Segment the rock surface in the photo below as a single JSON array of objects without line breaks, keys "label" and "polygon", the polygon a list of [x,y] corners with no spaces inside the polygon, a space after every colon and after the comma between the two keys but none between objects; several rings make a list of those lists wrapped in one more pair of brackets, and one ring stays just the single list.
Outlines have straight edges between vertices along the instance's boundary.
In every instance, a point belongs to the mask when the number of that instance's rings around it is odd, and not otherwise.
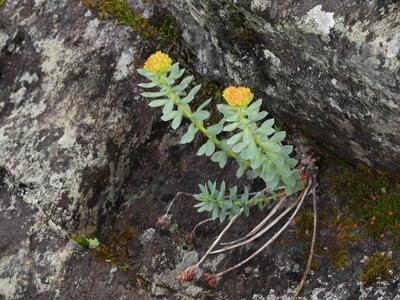
[{"label": "rock surface", "polygon": [[[400,5],[399,1],[383,0],[358,1],[314,0],[299,1],[277,0],[243,0],[239,1],[223,0],[162,0],[163,5],[173,13],[183,25],[183,37],[192,48],[198,58],[197,69],[210,78],[215,78],[227,84],[251,85],[257,96],[264,98],[266,107],[288,125],[294,125],[347,160],[363,163],[395,172],[400,170],[400,145]],[[148,2],[143,6],[148,7]]]},{"label": "rock surface", "polygon": [[[182,197],[172,209],[172,225],[164,230],[154,225],[177,191],[195,192],[197,184],[211,178],[235,181],[232,165],[222,171],[205,157],[199,158],[194,155],[196,145],[176,146],[182,132],[171,132],[168,124],[160,121],[158,113],[148,107],[139,94],[137,83],[141,81],[133,70],[140,66],[146,56],[154,50],[149,42],[138,36],[131,28],[118,25],[111,20],[100,20],[78,1],[7,0],[6,5],[0,8],[0,299],[232,299],[290,299],[301,276],[304,266],[304,257],[308,252],[308,241],[300,241],[293,227],[283,239],[253,262],[223,278],[216,289],[209,289],[201,279],[193,284],[182,284],[175,279],[178,273],[198,259],[221,227],[217,224],[210,224],[200,229],[194,245],[186,245],[184,239],[196,223],[206,216],[194,213],[193,199]],[[393,278],[368,287],[359,282],[362,259],[385,246],[366,239],[348,246],[352,257],[346,269],[336,271],[327,257],[320,258],[318,270],[312,273],[303,293],[304,299],[394,299],[399,296],[399,273],[396,269]],[[234,251],[231,256],[216,256],[209,260],[200,272],[222,270],[251,253],[256,245]],[[92,251],[85,250],[67,238],[70,232],[96,235],[102,244]],[[321,188],[321,214],[331,216],[339,210],[339,203]],[[265,216],[259,211],[252,219],[242,219],[227,238],[235,238]],[[338,227],[320,229],[321,246],[336,250],[335,237]],[[218,52],[209,44],[205,44],[204,56]],[[280,58],[271,50],[269,61],[278,64]],[[251,6],[261,9],[270,2],[257,2]],[[213,76],[222,76],[224,68],[222,64]],[[219,62],[218,56],[212,56],[209,67]],[[195,43],[202,43],[204,36],[198,35]],[[190,32],[184,31],[184,36],[189,42]],[[333,20],[327,15],[328,25]],[[398,259],[398,253],[393,253],[393,258]],[[153,11],[147,8],[146,15]],[[312,15],[320,14],[317,9]]]},{"label": "rock surface", "polygon": [[138,37],[130,28],[117,26],[114,22],[102,22],[93,16],[89,10],[78,1],[19,1],[8,1],[0,10],[0,170],[1,177],[0,212],[0,298],[13,299],[52,299],[59,293],[66,265],[72,254],[79,249],[67,238],[67,234],[78,230],[89,235],[97,228],[98,218],[121,199],[121,187],[129,171],[130,155],[149,135],[153,120],[150,110],[139,96],[134,74],[135,64],[141,64],[147,53],[142,54],[147,42]]}]

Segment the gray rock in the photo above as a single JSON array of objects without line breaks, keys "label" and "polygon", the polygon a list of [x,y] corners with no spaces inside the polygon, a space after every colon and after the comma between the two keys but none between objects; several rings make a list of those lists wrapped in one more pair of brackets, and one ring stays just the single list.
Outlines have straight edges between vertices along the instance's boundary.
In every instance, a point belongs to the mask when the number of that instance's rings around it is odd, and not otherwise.
[{"label": "gray rock", "polygon": [[144,61],[143,49],[148,44],[127,27],[119,27],[115,22],[97,20],[79,1],[8,1],[0,10],[0,212],[0,298],[13,299],[51,299],[63,293],[61,286],[70,258],[81,250],[67,238],[67,233],[79,231],[87,235],[95,231],[100,216],[107,212],[120,199],[121,187],[128,173],[132,153],[137,146],[147,139],[153,120],[149,109],[137,90],[135,66]]},{"label": "gray rock", "polygon": [[360,162],[395,172],[400,170],[400,136],[400,3],[393,1],[337,1],[333,0],[325,1],[308,0],[299,2],[283,0],[247,0],[239,1],[217,0],[162,0],[163,5],[174,13],[182,24],[184,39],[193,49],[198,59],[197,69],[209,78],[217,79],[225,83],[251,86],[257,97],[263,98],[266,107],[288,125],[299,128],[344,158],[354,162]]},{"label": "gray rock", "polygon": [[[192,246],[185,245],[184,238],[205,215],[195,213],[193,198],[187,197],[177,200],[171,211],[174,230],[156,228],[155,223],[177,191],[195,192],[197,184],[209,179],[223,179],[235,183],[234,164],[221,171],[207,159],[195,157],[194,145],[176,146],[181,132],[174,133],[140,97],[137,84],[140,80],[133,71],[154,48],[130,29],[109,20],[100,20],[77,1],[9,0],[0,10],[0,299],[191,299],[195,297],[213,299],[290,299],[301,276],[308,244],[297,240],[293,230],[244,269],[229,274],[220,281],[216,290],[209,289],[202,280],[192,283],[180,283],[176,278],[181,271],[198,260],[221,228],[217,223],[205,225],[196,232],[197,238]],[[337,87],[332,91],[309,80],[314,73],[306,68],[309,54],[316,52],[319,65],[330,50],[324,48],[327,36],[336,43],[345,37],[332,34],[339,24],[335,19],[338,13],[329,7],[305,4],[292,8],[288,2],[255,1],[236,4],[213,1],[179,1],[170,6],[184,23],[183,38],[193,46],[199,59],[197,68],[212,78],[232,78],[239,82],[247,83],[256,75],[254,86],[259,94],[265,90],[273,96],[269,106],[282,117],[293,116],[291,109],[306,99],[306,94],[339,93],[340,98],[350,91],[349,102],[361,99],[354,84],[357,78],[365,79],[376,71],[364,74],[355,66],[349,78],[337,76],[319,79],[321,84],[329,82]],[[367,288],[359,280],[362,258],[375,252],[381,246],[364,239],[360,243],[349,246],[351,260],[344,270],[337,272],[323,257],[318,272],[311,273],[303,294],[306,299],[320,299],[391,298],[398,297],[399,277],[397,269],[392,279]],[[72,232],[95,233],[106,250],[112,250],[106,238],[109,234],[128,225],[136,234],[123,247],[128,253],[126,258],[113,264],[69,241],[67,235]],[[215,256],[208,260],[198,273],[219,271],[236,263],[256,249],[254,244],[228,255]],[[229,240],[236,239],[264,217],[263,212],[257,212],[252,219],[241,218],[225,237]],[[327,115],[320,115],[320,126],[312,120],[305,124],[325,128],[343,119],[326,108]],[[336,214],[335,200],[326,193],[321,196],[321,212],[329,216]],[[309,113],[298,107],[299,119],[314,116],[323,105],[318,95],[313,102],[304,102],[304,106],[315,104],[316,108]],[[328,248],[335,246],[331,230],[323,229],[318,235],[322,245]],[[235,28],[213,22],[219,18],[226,18],[228,13],[232,21],[246,17],[246,23]],[[149,16],[158,10],[146,1],[130,1]],[[258,28],[256,33],[275,43],[265,46],[254,43],[250,28]],[[344,66],[350,52],[343,48],[338,57],[338,70]],[[382,75],[373,82],[387,82],[386,69],[399,67],[394,64],[388,67],[381,64]],[[386,42],[387,54],[393,58],[397,50],[396,41]],[[368,88],[368,92],[383,96],[381,86]],[[294,18],[294,23],[277,21],[289,18],[298,11],[299,19]],[[373,134],[357,128],[354,134],[354,143],[358,142],[356,134]],[[295,65],[297,58],[305,69],[302,74]],[[307,45],[307,51],[297,54],[295,50]],[[374,59],[358,66],[374,66]],[[152,237],[147,243],[141,243],[140,237]],[[397,88],[391,87],[385,93],[390,96]],[[289,97],[285,91],[288,87],[295,91]],[[365,102],[368,109],[380,106]],[[346,132],[336,130],[334,134],[346,136]],[[319,66],[322,72],[328,72],[330,68]],[[387,123],[394,122],[395,110]],[[304,34],[304,43],[295,43]],[[346,119],[343,126],[354,123]],[[338,106],[346,112],[351,108]],[[286,75],[294,73],[292,80]],[[388,149],[394,144],[386,142]],[[328,112],[333,118],[328,122]],[[377,151],[375,146],[367,151]]]}]

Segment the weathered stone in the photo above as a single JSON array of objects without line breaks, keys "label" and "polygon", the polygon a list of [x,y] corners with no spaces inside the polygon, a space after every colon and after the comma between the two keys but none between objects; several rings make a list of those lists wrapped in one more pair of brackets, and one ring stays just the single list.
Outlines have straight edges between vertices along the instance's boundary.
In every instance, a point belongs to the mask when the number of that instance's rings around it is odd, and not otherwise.
[{"label": "weathered stone", "polygon": [[[184,128],[173,133],[154,110],[148,108],[137,87],[140,80],[133,71],[153,49],[149,42],[137,36],[129,27],[119,26],[111,20],[101,20],[77,1],[7,0],[6,5],[0,8],[0,299],[17,299],[287,299],[292,296],[304,268],[304,256],[308,254],[309,244],[297,238],[294,230],[289,230],[285,236],[245,267],[223,277],[216,289],[209,289],[202,279],[192,283],[179,283],[176,275],[199,258],[222,227],[216,222],[199,227],[194,245],[185,245],[184,238],[206,214],[195,214],[194,200],[188,196],[178,199],[172,208],[172,223],[169,229],[155,228],[155,223],[177,191],[195,192],[198,184],[208,179],[224,179],[228,182],[235,182],[234,165],[229,163],[223,171],[206,158],[195,156],[196,142],[187,146],[177,145]],[[257,94],[266,86],[281,93],[290,82],[285,75],[295,61],[275,50],[292,42],[278,36],[276,46],[262,47],[255,42],[253,51],[248,45],[259,38],[240,26],[234,31],[201,32],[197,24],[205,21],[204,11],[213,19],[221,2],[204,2],[203,12],[194,1],[186,3],[177,1],[173,6],[187,12],[189,4],[192,14],[179,14],[186,25],[182,36],[197,49],[199,70],[213,78],[236,78],[237,82],[245,82],[255,74],[268,76],[268,86],[256,81]],[[362,259],[380,249],[382,242],[374,243],[366,239],[347,246],[352,259],[342,271],[335,270],[326,256],[320,257],[318,271],[311,273],[303,292],[304,299],[315,299],[394,298],[399,296],[399,275],[396,269],[392,279],[366,287],[359,279]],[[285,10],[278,9],[282,2],[256,1],[246,4],[242,1],[243,8],[228,2],[219,11],[224,18],[225,9],[247,13],[255,20],[272,6],[273,18],[284,17]],[[335,12],[313,4],[302,16],[323,34],[332,33],[337,25]],[[256,249],[257,243],[225,255],[211,257],[198,272],[217,272],[238,262]],[[86,234],[95,233],[104,252],[90,252],[69,241],[67,234],[76,231]],[[235,239],[250,229],[266,215],[258,210],[251,219],[241,218],[225,238]],[[320,214],[332,217],[339,210],[337,200],[320,188]],[[335,251],[337,227],[322,227],[318,233],[318,242],[329,251]],[[111,246],[108,237],[127,226],[135,233],[129,240],[121,236],[121,245]],[[238,57],[239,53],[257,51],[264,58],[256,71],[265,68],[264,73],[255,73],[244,61],[254,65],[258,63],[253,56]],[[270,104],[282,117],[287,114],[276,106],[282,98],[278,94]],[[396,55],[396,42],[389,42],[389,56]],[[149,7],[143,11],[148,17],[160,9]],[[307,39],[316,44],[320,37],[311,32]],[[289,98],[286,109],[299,104],[295,98]],[[148,1],[129,1],[136,7],[148,5]],[[336,76],[333,84],[348,89]],[[216,26],[211,20],[203,24],[206,28]],[[282,53],[296,53],[288,46]],[[222,34],[231,34],[230,41],[222,38]],[[292,39],[305,34],[300,30]],[[398,259],[399,253],[393,252],[394,260]],[[237,45],[230,44],[236,38]]]},{"label": "weathered stone", "polygon": [[336,153],[353,162],[360,162],[395,172],[400,170],[400,79],[400,3],[391,0],[383,1],[325,1],[309,0],[300,2],[281,0],[247,0],[243,1],[215,0],[162,0],[163,5],[172,12],[182,23],[183,37],[192,48],[198,58],[197,69],[208,77],[217,79],[227,84],[239,84],[252,86],[257,96],[264,99],[266,107],[288,125],[300,128]]},{"label": "weathered stone", "polygon": [[135,67],[144,60],[143,49],[148,44],[127,27],[119,27],[115,22],[97,20],[79,1],[8,1],[0,9],[0,166],[1,173],[0,214],[0,298],[13,299],[53,299],[59,292],[65,269],[71,255],[80,249],[66,237],[69,232],[82,230],[84,234],[89,234],[97,228],[98,218],[120,199],[121,187],[129,170],[131,155],[135,148],[147,139],[153,120],[148,107],[139,94],[135,80]]}]

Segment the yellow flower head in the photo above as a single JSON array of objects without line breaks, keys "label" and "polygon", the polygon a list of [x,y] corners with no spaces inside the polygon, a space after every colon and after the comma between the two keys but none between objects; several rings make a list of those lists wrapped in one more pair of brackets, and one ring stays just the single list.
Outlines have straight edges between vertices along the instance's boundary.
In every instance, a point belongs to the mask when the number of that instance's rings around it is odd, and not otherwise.
[{"label": "yellow flower head", "polygon": [[224,98],[230,106],[235,107],[247,106],[252,100],[254,95],[253,94],[249,88],[245,87],[228,86],[223,92],[223,96]]},{"label": "yellow flower head", "polygon": [[170,70],[172,62],[172,59],[166,54],[160,51],[157,51],[148,58],[144,64],[143,68],[147,71],[151,73],[165,73]]}]

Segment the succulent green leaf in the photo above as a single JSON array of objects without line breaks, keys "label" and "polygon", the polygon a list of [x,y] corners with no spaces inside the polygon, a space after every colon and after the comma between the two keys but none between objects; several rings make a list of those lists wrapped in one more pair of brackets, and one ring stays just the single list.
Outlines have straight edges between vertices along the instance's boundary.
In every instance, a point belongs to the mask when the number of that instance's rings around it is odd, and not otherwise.
[{"label": "succulent green leaf", "polygon": [[230,132],[238,128],[239,124],[239,122],[236,122],[232,123],[228,125],[223,128],[223,131],[228,132]]},{"label": "succulent green leaf", "polygon": [[253,117],[252,116],[252,121],[255,121],[256,122],[265,118],[268,114],[267,112],[263,111],[258,113]]},{"label": "succulent green leaf", "polygon": [[209,139],[205,145],[205,154],[206,156],[210,156],[214,153],[215,149],[215,144],[210,140]]},{"label": "succulent green leaf", "polygon": [[291,154],[293,150],[293,146],[291,145],[286,145],[282,146],[282,153],[287,154],[285,155],[289,155]]},{"label": "succulent green leaf", "polygon": [[286,177],[290,175],[292,171],[291,170],[291,169],[288,165],[284,164],[280,166],[277,166],[277,169],[282,176],[282,177]]},{"label": "succulent green leaf", "polygon": [[234,145],[240,141],[241,141],[243,136],[243,132],[239,132],[228,139],[227,142],[228,145]]},{"label": "succulent green leaf", "polygon": [[271,161],[269,161],[263,165],[261,176],[265,182],[271,181],[274,176],[274,169],[273,165]]},{"label": "succulent green leaf", "polygon": [[193,124],[190,124],[187,131],[182,137],[180,141],[181,145],[182,144],[190,143],[194,138],[198,130]]},{"label": "succulent green leaf", "polygon": [[220,168],[224,168],[227,162],[227,155],[224,151],[220,158],[219,162],[219,166]]},{"label": "succulent green leaf", "polygon": [[247,166],[243,165],[241,165],[237,170],[236,174],[237,178],[238,178],[242,177],[245,172],[246,172],[247,168]]},{"label": "succulent green leaf", "polygon": [[295,159],[291,158],[289,158],[286,163],[287,163],[290,168],[294,168],[297,164],[299,162]]},{"label": "succulent green leaf", "polygon": [[221,208],[220,212],[219,213],[219,217],[220,223],[224,222],[225,218],[226,220],[227,212],[225,208]]},{"label": "succulent green leaf", "polygon": [[146,83],[140,83],[139,86],[143,88],[152,88],[157,86],[159,84],[156,82],[150,82]]},{"label": "succulent green leaf", "polygon": [[232,107],[225,104],[218,104],[217,106],[217,110],[223,114],[223,115],[228,114],[236,113],[236,109]]},{"label": "succulent green leaf", "polygon": [[151,101],[148,105],[151,107],[155,108],[156,107],[161,107],[165,105],[169,102],[169,99],[158,99],[160,100],[155,100]]},{"label": "succulent green leaf", "polygon": [[191,102],[194,98],[195,95],[197,94],[201,87],[201,85],[195,85],[197,86],[193,87],[186,97],[184,97],[181,101],[182,104],[187,104]]},{"label": "succulent green leaf", "polygon": [[182,70],[179,69],[179,63],[176,63],[172,65],[169,76],[169,79],[174,80],[178,79],[180,76],[178,75],[182,75],[184,71],[184,69]]},{"label": "succulent green leaf", "polygon": [[204,204],[198,208],[197,211],[198,212],[200,213],[204,211],[208,211],[209,210],[207,204]]},{"label": "succulent green leaf", "polygon": [[171,126],[173,129],[177,129],[180,125],[182,120],[182,113],[181,111],[177,111],[177,113],[173,119]]},{"label": "succulent green leaf", "polygon": [[249,144],[254,142],[254,138],[253,138],[251,130],[246,128],[243,132],[243,141],[245,144]]},{"label": "succulent green leaf", "polygon": [[212,99],[210,98],[208,99],[201,104],[197,109],[197,111],[203,110],[211,101]]},{"label": "succulent green leaf", "polygon": [[145,92],[141,93],[142,96],[146,98],[156,98],[161,97],[166,95],[165,91],[161,91],[159,92]]},{"label": "succulent green leaf", "polygon": [[153,79],[154,75],[152,73],[145,71],[147,70],[142,69],[138,69],[138,73],[143,76],[152,81],[153,81]]},{"label": "succulent green leaf", "polygon": [[218,218],[218,210],[219,210],[218,206],[214,206],[212,210],[212,220],[214,220]]},{"label": "succulent green leaf", "polygon": [[214,195],[216,190],[216,184],[217,186],[216,182],[212,183],[211,181],[208,181],[208,185],[210,192],[211,195]]},{"label": "succulent green leaf", "polygon": [[264,144],[265,148],[267,148],[269,151],[274,152],[280,152],[281,150],[281,146],[275,142],[271,140],[270,140]]},{"label": "succulent green leaf", "polygon": [[279,131],[281,132],[276,132],[270,139],[270,141],[274,142],[279,143],[284,140],[285,136],[286,136],[286,132],[284,131]]},{"label": "succulent green leaf", "polygon": [[223,125],[220,121],[220,123],[215,124],[207,128],[207,130],[210,134],[215,135],[217,135],[222,132],[223,126]]},{"label": "succulent green leaf", "polygon": [[260,167],[262,165],[263,161],[261,151],[258,149],[256,149],[256,154],[251,161],[251,167],[252,169],[256,169]]},{"label": "succulent green leaf", "polygon": [[266,128],[270,128],[274,125],[275,121],[275,120],[276,119],[273,118],[269,119],[263,122],[263,125],[262,123],[261,127]]},{"label": "succulent green leaf", "polygon": [[173,88],[174,92],[175,92],[179,95],[181,93],[185,90],[193,79],[193,76],[186,76],[181,82],[181,83]]},{"label": "succulent green leaf", "polygon": [[208,118],[209,116],[209,112],[204,110],[200,110],[202,111],[197,111],[192,114],[192,116],[195,120],[202,121]]},{"label": "succulent green leaf", "polygon": [[250,105],[247,109],[249,111],[253,111],[258,112],[260,108],[262,103],[262,99],[259,99],[257,100]]},{"label": "succulent green leaf", "polygon": [[165,114],[160,118],[164,121],[169,121],[175,118],[175,116],[180,112],[176,111],[172,111],[167,114]]},{"label": "succulent green leaf", "polygon": [[273,163],[277,166],[282,166],[285,162],[284,158],[278,153],[272,153],[271,152],[270,157]]},{"label": "succulent green leaf", "polygon": [[174,109],[174,105],[175,105],[173,100],[169,100],[169,102],[167,102],[163,108],[162,112],[164,115],[168,114]]},{"label": "succulent green leaf", "polygon": [[218,197],[220,199],[224,199],[225,194],[225,190],[226,186],[225,181],[222,181],[222,183],[220,187],[220,191]]},{"label": "succulent green leaf", "polygon": [[261,127],[256,130],[258,134],[264,136],[268,136],[274,133],[276,131],[271,127]]},{"label": "succulent green leaf", "polygon": [[243,142],[239,142],[241,143],[237,143],[232,149],[232,151],[236,153],[240,153],[246,146],[247,148],[247,144]]}]

